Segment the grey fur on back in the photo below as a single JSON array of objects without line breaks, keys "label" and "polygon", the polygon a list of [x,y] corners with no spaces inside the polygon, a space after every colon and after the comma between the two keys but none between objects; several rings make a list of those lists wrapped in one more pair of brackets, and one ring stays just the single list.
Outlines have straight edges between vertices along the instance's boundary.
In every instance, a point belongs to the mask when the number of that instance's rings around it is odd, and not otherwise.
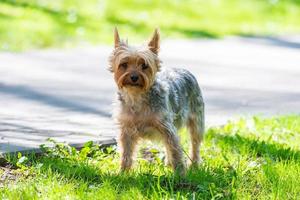
[{"label": "grey fur on back", "polygon": [[[171,115],[170,120],[174,119],[173,120],[173,124],[178,128],[184,126],[187,121],[189,117],[196,117],[201,128],[204,129],[204,104],[202,94],[200,88],[196,79],[188,70],[175,68],[164,68],[156,75],[156,79],[148,94],[149,101],[150,105],[154,112],[162,112],[166,115]],[[166,116],[168,119],[170,116]]]}]

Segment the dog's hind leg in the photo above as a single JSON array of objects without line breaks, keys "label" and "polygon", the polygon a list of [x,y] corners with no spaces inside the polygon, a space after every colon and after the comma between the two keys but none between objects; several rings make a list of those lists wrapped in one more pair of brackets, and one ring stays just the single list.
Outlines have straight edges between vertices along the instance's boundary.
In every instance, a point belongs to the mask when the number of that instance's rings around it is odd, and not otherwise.
[{"label": "dog's hind leg", "polygon": [[188,119],[187,126],[190,136],[191,142],[190,155],[191,163],[189,164],[198,164],[200,160],[200,146],[203,138],[205,126],[204,128],[204,112],[203,110],[199,113],[190,115]]}]

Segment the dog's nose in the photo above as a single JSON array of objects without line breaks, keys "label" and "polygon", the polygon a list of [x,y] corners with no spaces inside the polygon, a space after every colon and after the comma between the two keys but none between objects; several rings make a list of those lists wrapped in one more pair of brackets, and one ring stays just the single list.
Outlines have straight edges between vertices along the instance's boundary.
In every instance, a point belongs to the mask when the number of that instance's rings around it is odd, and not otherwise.
[{"label": "dog's nose", "polygon": [[138,75],[134,74],[133,73],[130,77],[133,82],[139,81],[137,80],[139,79]]}]

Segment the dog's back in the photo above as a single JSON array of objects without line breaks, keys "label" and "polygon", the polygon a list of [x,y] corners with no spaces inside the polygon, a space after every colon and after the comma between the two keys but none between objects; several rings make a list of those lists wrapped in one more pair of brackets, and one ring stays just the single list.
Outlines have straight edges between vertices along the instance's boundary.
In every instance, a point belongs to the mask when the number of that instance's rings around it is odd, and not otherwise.
[{"label": "dog's back", "polygon": [[[153,86],[153,91],[152,93],[154,100],[153,100],[156,105],[161,111],[166,110],[169,115],[173,115],[174,124],[179,128],[185,125],[189,118],[195,115],[199,116],[203,116],[203,119],[198,119],[200,120],[200,124],[204,123],[204,104],[202,94],[200,88],[196,79],[188,70],[176,68],[163,68],[157,75],[157,79]],[[156,104],[163,104],[159,105]]]}]

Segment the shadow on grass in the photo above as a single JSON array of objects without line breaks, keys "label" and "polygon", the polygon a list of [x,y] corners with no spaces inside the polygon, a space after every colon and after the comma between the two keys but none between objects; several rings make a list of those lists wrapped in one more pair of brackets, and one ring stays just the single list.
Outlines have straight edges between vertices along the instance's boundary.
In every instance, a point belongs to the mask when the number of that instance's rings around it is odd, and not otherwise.
[{"label": "shadow on grass", "polygon": [[170,197],[174,197],[179,193],[184,196],[191,197],[195,196],[196,198],[205,199],[211,198],[217,194],[225,198],[229,198],[233,196],[231,189],[232,189],[231,181],[236,178],[236,173],[233,169],[229,169],[205,167],[201,167],[189,171],[186,178],[182,178],[169,173],[161,176],[154,175],[150,172],[145,172],[119,173],[114,170],[112,173],[107,172],[103,173],[100,169],[93,165],[89,165],[85,163],[71,162],[67,160],[59,158],[42,158],[39,162],[43,162],[43,169],[45,173],[50,169],[53,172],[60,174],[64,178],[86,183],[88,185],[100,185],[105,182],[110,184],[115,189],[117,194],[125,193],[133,188],[138,189],[140,193],[149,198],[151,197],[162,198],[166,195]]},{"label": "shadow on grass", "polygon": [[13,16],[2,13],[1,12],[0,10],[0,19],[10,20],[16,18]]},{"label": "shadow on grass", "polygon": [[217,35],[207,31],[196,29],[183,28],[173,27],[169,27],[171,28],[167,28],[167,30],[177,32],[179,32],[183,34],[188,37],[192,38],[196,38],[200,37],[216,39],[219,38]]},{"label": "shadow on grass", "polygon": [[[159,198],[157,199],[177,197],[175,195],[181,195],[187,198],[208,199],[216,197],[226,199],[231,199],[236,197],[235,189],[239,184],[237,180],[244,178],[239,176],[235,168],[229,165],[225,164],[214,166],[204,162],[200,167],[189,170],[186,177],[179,177],[165,170],[159,171],[163,174],[161,176],[155,175],[153,169],[161,169],[160,167],[153,164],[146,170],[141,170],[137,167],[130,173],[118,173],[115,168],[110,171],[108,165],[101,167],[101,163],[111,162],[110,158],[105,162],[106,157],[96,164],[90,164],[86,161],[75,161],[68,158],[49,157],[43,156],[38,159],[39,164],[43,162],[42,173],[47,173],[49,170],[70,181],[75,181],[79,184],[94,185],[98,185],[100,190],[101,187],[106,187],[108,182],[110,188],[114,188],[116,194],[121,195],[129,191],[133,188],[137,190],[147,198]],[[224,135],[210,130],[206,136],[207,141],[216,140],[216,144],[222,148],[225,152],[236,151],[243,155],[258,157],[262,157],[274,160],[276,162],[294,160],[300,160],[300,152],[295,150],[290,149],[276,143],[266,142],[237,135]],[[272,174],[267,176],[273,176]]]},{"label": "shadow on grass", "polygon": [[[166,170],[162,169],[160,165],[154,165],[144,166],[146,170],[140,170],[137,166],[131,173],[118,173],[115,167],[115,162],[112,170],[107,164],[111,162],[112,155],[107,154],[108,158],[106,162],[106,156],[102,157],[100,163],[91,163],[86,160],[83,161],[73,160],[69,158],[46,155],[33,160],[38,163],[42,163],[41,173],[46,174],[50,171],[71,182],[76,181],[78,184],[93,185],[101,189],[101,187],[108,187],[113,188],[115,193],[121,196],[127,192],[130,192],[133,188],[143,195],[147,198],[155,198],[159,199],[168,198],[174,198],[179,195],[187,198],[206,199],[216,198],[231,199],[236,197],[236,189],[238,186],[238,180],[245,177],[239,176],[235,168],[226,164],[214,166],[204,162],[200,167],[189,170],[186,177],[179,177]],[[276,162],[294,160],[300,160],[300,152],[287,148],[279,144],[251,139],[238,135],[223,135],[210,130],[206,136],[207,141],[216,140],[216,144],[222,148],[225,152],[234,150],[243,155],[268,158],[272,159]],[[161,169],[162,176],[155,175],[155,169]],[[101,162],[105,162],[105,166],[101,166]],[[273,176],[271,173],[268,177]]]},{"label": "shadow on grass", "polygon": [[[177,32],[182,34],[188,37],[193,38],[203,37],[206,38],[218,38],[218,36],[217,35],[207,31],[203,30],[188,28],[182,27],[166,26],[161,28],[165,31],[172,32]],[[156,27],[148,27],[148,25],[142,22],[134,21],[125,19],[121,19],[114,15],[108,15],[107,17],[106,15],[106,20],[112,24],[123,25],[130,26],[137,30],[146,32],[147,31],[154,31],[152,30]]]},{"label": "shadow on grass", "polygon": [[[79,14],[76,9],[71,11],[61,10],[55,10],[47,7],[37,2],[31,2],[8,0],[4,0],[0,3],[10,4],[9,5],[18,7],[27,8],[37,11],[42,12],[48,15],[56,21],[58,25],[65,28],[67,27],[67,35],[72,33],[74,31],[79,27],[84,27],[93,30],[99,29],[99,19],[88,18]],[[135,30],[139,30],[136,32],[145,33],[151,31],[156,27],[150,27],[147,23],[134,20],[129,20],[125,18],[121,18],[112,13],[105,13],[104,19],[112,26],[127,26]],[[208,38],[218,38],[218,35],[205,30],[203,30],[196,28],[192,28],[172,26],[164,25],[166,26],[160,28],[166,32],[173,33],[179,33],[187,37],[192,38],[197,38],[201,37]]]},{"label": "shadow on grass", "polygon": [[65,13],[55,10],[51,9],[38,4],[37,2],[37,4],[25,2],[23,2],[12,0],[3,0],[0,2],[4,3],[14,6],[22,7],[26,8],[35,9],[40,11],[47,12],[49,14],[62,15],[67,13]]},{"label": "shadow on grass", "polygon": [[[38,11],[43,12],[47,14],[55,20],[60,26],[67,27],[72,30],[73,28],[77,28],[78,26],[82,26],[86,27],[90,29],[95,29],[98,28],[93,26],[89,23],[92,19],[86,19],[85,17],[81,16],[76,11],[70,11],[70,12],[58,10],[51,9],[42,5],[38,3],[33,2],[27,3],[29,2],[23,2],[11,0],[2,0],[1,3],[5,3],[14,6],[20,7],[27,8]],[[69,18],[70,16],[72,19],[71,21]]]},{"label": "shadow on grass", "polygon": [[218,144],[222,147],[221,148],[233,150],[233,149],[237,150],[241,152],[247,153],[253,156],[260,157],[264,157],[269,158],[276,161],[287,160],[300,160],[300,151],[294,150],[290,148],[286,148],[282,145],[274,142],[259,141],[258,139],[251,139],[237,134],[235,135],[227,135],[219,134],[211,131],[207,137],[209,140],[214,139],[216,139]]}]

